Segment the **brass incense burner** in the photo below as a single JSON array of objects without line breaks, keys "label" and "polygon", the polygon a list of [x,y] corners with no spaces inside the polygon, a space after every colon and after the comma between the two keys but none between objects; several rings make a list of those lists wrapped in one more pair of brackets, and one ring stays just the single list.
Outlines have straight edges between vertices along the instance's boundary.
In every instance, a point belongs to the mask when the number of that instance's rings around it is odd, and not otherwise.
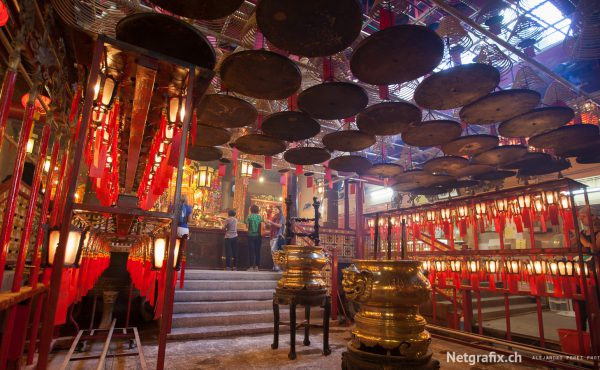
[{"label": "brass incense burner", "polygon": [[322,248],[318,246],[309,246],[285,245],[283,251],[278,251],[274,252],[274,258],[279,266],[284,270],[283,274],[277,284],[277,289],[294,290],[320,290],[325,289],[326,284],[323,278],[322,271],[327,261]]},{"label": "brass incense burner", "polygon": [[392,359],[396,363],[408,361],[413,368],[436,368],[438,363],[431,359],[432,354],[429,348],[431,340],[430,334],[425,330],[426,321],[419,313],[419,305],[430,299],[431,287],[429,282],[420,271],[421,262],[408,260],[395,261],[391,260],[357,260],[350,267],[343,270],[343,289],[349,299],[360,303],[360,310],[355,317],[356,328],[352,331],[353,339],[348,345],[348,350],[360,357],[371,356]]}]

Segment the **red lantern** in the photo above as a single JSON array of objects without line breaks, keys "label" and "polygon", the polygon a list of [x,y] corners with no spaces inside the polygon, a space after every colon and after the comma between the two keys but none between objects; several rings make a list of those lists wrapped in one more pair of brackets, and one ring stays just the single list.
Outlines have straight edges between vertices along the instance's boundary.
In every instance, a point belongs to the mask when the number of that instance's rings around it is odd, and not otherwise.
[{"label": "red lantern", "polygon": [[3,2],[0,1],[0,27],[6,25],[7,22],[9,17],[7,8],[6,7]]}]

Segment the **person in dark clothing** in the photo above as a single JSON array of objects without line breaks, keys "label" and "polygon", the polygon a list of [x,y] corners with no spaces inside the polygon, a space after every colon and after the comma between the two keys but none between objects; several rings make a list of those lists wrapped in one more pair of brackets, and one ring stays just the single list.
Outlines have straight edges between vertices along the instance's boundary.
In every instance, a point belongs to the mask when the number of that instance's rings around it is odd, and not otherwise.
[{"label": "person in dark clothing", "polygon": [[260,264],[261,233],[261,225],[263,222],[262,218],[259,213],[259,207],[256,205],[252,205],[250,209],[251,214],[247,217],[246,222],[248,229],[248,238],[250,262],[250,266],[249,271],[258,271],[258,267]]},{"label": "person in dark clothing", "polygon": [[232,209],[228,211],[228,218],[226,219],[223,227],[225,231],[224,242],[226,270],[237,270],[239,266],[238,259],[238,253],[237,242],[238,238],[237,227],[236,211]]}]

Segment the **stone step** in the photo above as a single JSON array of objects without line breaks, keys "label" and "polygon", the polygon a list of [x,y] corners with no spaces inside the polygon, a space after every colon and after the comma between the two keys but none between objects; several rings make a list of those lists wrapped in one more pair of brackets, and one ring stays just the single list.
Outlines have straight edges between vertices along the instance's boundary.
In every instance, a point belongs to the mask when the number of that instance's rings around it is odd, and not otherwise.
[{"label": "stone step", "polygon": [[[500,307],[504,308],[504,296],[492,296],[488,297],[481,297],[481,305],[482,309],[490,307]],[[509,296],[508,298],[510,306],[522,304],[528,304],[536,302],[530,298],[532,297],[524,296]],[[477,299],[473,297],[472,304],[475,311],[477,308]]]},{"label": "stone step", "polygon": [[[482,308],[482,317],[483,321],[488,320],[502,318],[506,316],[505,313],[504,306],[500,307],[492,307]],[[536,312],[537,308],[536,304],[518,304],[516,305],[510,305],[510,312],[509,310],[511,316],[519,314],[527,313],[532,312]],[[477,310],[475,308],[473,315],[473,322],[477,322],[478,318]]]},{"label": "stone step", "polygon": [[186,283],[193,280],[262,280],[272,280],[277,281],[281,276],[282,272],[266,271],[235,271],[213,270],[185,270],[185,279]]},{"label": "stone step", "polygon": [[[168,339],[173,340],[191,340],[226,337],[241,337],[251,335],[273,333],[273,322],[269,323],[261,323],[237,325],[223,325],[198,327],[172,328],[171,332],[168,336]],[[289,332],[289,327],[285,326],[280,326],[280,332]],[[297,338],[301,338],[299,334]]]},{"label": "stone step", "polygon": [[229,301],[207,302],[175,302],[173,308],[173,313],[197,313],[220,312],[248,311],[251,310],[265,310],[272,309],[272,300],[243,300],[241,301]]},{"label": "stone step", "polygon": [[192,280],[188,281],[185,281],[183,290],[262,290],[275,289],[277,285],[277,281],[273,280]]},{"label": "stone step", "polygon": [[265,290],[229,290],[225,291],[209,290],[181,290],[175,291],[175,302],[182,302],[229,301],[260,300],[265,300],[272,299],[274,291],[273,289],[269,289]]},{"label": "stone step", "polygon": [[[183,313],[173,314],[172,325],[175,328],[187,327],[210,326],[238,325],[260,323],[273,323],[273,311],[272,310],[254,310],[248,311],[226,312],[192,313]],[[311,320],[319,320],[323,314],[323,310],[319,308],[311,308]],[[280,310],[280,319],[283,321],[289,320],[289,309],[282,307]],[[296,309],[297,321],[300,322],[304,319],[304,307]]]}]

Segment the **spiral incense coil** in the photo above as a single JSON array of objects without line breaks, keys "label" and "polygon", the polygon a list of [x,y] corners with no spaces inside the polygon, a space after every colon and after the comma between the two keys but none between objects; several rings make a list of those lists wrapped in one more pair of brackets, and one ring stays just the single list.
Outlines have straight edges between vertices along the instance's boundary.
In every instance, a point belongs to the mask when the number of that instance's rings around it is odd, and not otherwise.
[{"label": "spiral incense coil", "polygon": [[516,72],[511,89],[528,89],[536,91],[543,95],[548,85],[531,67],[527,66],[523,66]]},{"label": "spiral incense coil", "polygon": [[508,73],[512,68],[513,64],[509,57],[500,50],[498,46],[494,44],[495,45],[485,45],[480,48],[477,57],[475,58],[475,62],[490,65],[494,67],[499,71],[501,75]]}]

